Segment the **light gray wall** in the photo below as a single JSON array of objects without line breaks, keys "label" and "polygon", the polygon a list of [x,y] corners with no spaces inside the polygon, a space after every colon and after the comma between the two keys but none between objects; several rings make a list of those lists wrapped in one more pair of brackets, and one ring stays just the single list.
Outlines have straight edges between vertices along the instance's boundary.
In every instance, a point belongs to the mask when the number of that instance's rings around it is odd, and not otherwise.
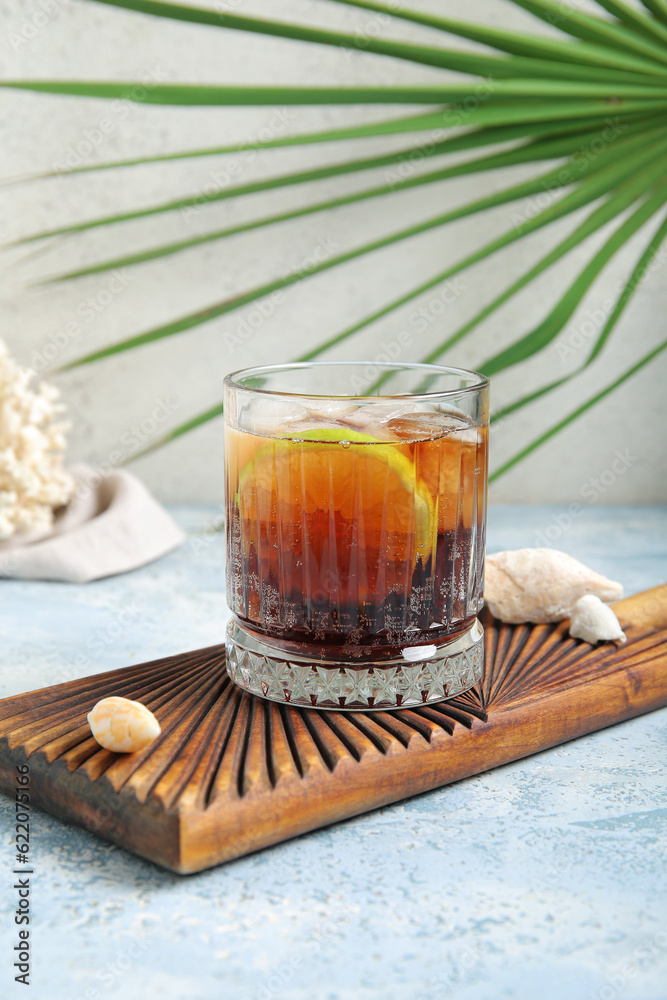
[{"label": "light gray wall", "polygon": [[[520,167],[426,187],[242,236],[127,270],[118,281],[106,273],[69,283],[30,287],[48,274],[299,205],[304,191],[293,189],[205,207],[192,218],[175,213],[3,251],[1,334],[22,364],[56,367],[82,354],[247,289],[308,259],[315,251],[338,252],[531,175],[532,168]],[[287,360],[338,331],[512,225],[514,215],[531,207],[517,203],[452,225],[296,285],[240,345],[233,339],[259,316],[253,305],[161,343],[56,376],[72,417],[70,457],[102,465],[136,451],[141,424],[159,433],[220,401],[223,374],[246,365]],[[384,83],[440,79],[436,70],[367,55],[156,19],[80,0],[1,0],[0,61],[4,77],[275,83]],[[270,127],[278,134],[403,113],[404,109],[289,108],[287,124],[269,108],[232,109],[131,106],[128,110],[110,102],[4,91],[0,95],[0,142],[3,178],[50,170],[106,121],[107,132],[85,162],[243,141]],[[667,353],[494,485],[491,498],[499,501],[650,502],[667,499],[664,428],[667,424]],[[0,236],[4,243],[46,228],[201,192],[211,183],[223,184],[231,165],[239,181],[404,146],[407,140],[385,139],[371,142],[305,147],[252,156],[213,157],[46,180],[0,189]],[[624,371],[666,335],[667,269],[659,263],[631,303],[601,359],[585,373],[507,421],[493,435],[492,463],[496,467]],[[573,228],[581,213],[464,272],[453,302],[420,333],[411,318],[420,306],[433,311],[433,292],[326,355],[330,358],[373,358],[404,329],[413,336],[401,359],[418,360]],[[633,240],[594,287],[556,345],[493,381],[494,407],[566,373],[584,359],[585,349],[562,350],[573,344],[590,343],[590,322],[648,241],[650,227]],[[472,368],[540,320],[608,234],[604,230],[496,314],[446,356],[447,362]],[[222,500],[221,424],[217,421],[132,466],[163,500]],[[378,30],[427,41],[435,34],[406,24],[386,26],[373,14],[320,0],[228,1],[218,7],[342,28],[364,37]],[[446,10],[452,16],[538,31],[550,30],[504,0],[452,0]],[[350,178],[314,183],[304,190],[309,202],[382,182],[384,169]],[[408,0],[422,9],[442,10],[437,0]]]}]

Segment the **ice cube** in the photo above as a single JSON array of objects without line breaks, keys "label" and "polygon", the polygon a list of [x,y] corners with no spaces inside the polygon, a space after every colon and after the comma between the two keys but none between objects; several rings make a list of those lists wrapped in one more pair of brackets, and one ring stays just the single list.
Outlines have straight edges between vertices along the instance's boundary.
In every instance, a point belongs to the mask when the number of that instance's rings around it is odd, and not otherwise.
[{"label": "ice cube", "polygon": [[290,401],[272,397],[267,395],[253,398],[244,406],[239,418],[239,426],[243,429],[262,436],[279,437],[288,436],[293,425],[303,420],[308,414],[307,408],[295,401]]},{"label": "ice cube", "polygon": [[451,415],[440,412],[427,412],[421,411],[414,413],[404,413],[387,421],[386,426],[397,439],[407,441],[413,441],[435,439],[469,429],[470,425]]},{"label": "ice cube", "polygon": [[392,418],[404,413],[411,412],[415,405],[407,403],[393,404],[377,404],[361,404],[348,414],[339,418],[338,423],[359,432],[368,434],[380,440],[394,440],[394,434],[388,430],[388,423]]},{"label": "ice cube", "polygon": [[318,428],[356,428],[355,414],[358,409],[358,404],[343,400],[333,400],[323,399],[316,402],[310,401],[307,406],[299,406],[299,412],[295,411],[291,418],[284,420],[281,426],[286,435],[302,435],[306,432],[311,430],[316,432]]},{"label": "ice cube", "polygon": [[318,400],[314,406],[312,402],[307,405],[308,417],[317,422],[338,422],[346,418],[359,409],[358,404],[347,400],[329,399]]},{"label": "ice cube", "polygon": [[419,404],[403,400],[384,404],[380,403],[369,405],[368,408],[376,422],[386,424],[393,419],[419,411]]}]

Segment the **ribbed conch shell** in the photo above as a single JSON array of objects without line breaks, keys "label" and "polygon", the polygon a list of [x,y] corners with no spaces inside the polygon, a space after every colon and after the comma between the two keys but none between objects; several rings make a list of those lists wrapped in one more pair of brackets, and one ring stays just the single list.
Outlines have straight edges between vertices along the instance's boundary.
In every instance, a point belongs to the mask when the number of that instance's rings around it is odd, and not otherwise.
[{"label": "ribbed conch shell", "polygon": [[501,552],[486,557],[484,598],[493,616],[506,623],[546,623],[560,621],[571,616],[575,604],[583,595],[592,594],[604,602],[619,600],[623,594],[622,585],[595,572],[564,552],[541,548],[528,548]]},{"label": "ribbed conch shell", "polygon": [[139,702],[116,696],[111,696],[98,701],[87,717],[93,736],[102,747],[117,752],[133,752],[142,749],[160,735],[161,730],[158,720],[148,708]]}]

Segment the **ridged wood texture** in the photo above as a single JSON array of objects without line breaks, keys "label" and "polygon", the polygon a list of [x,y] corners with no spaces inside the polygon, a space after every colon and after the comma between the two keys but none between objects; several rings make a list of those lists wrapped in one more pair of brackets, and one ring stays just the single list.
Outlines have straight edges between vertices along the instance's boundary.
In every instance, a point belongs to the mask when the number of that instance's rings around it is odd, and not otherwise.
[{"label": "ridged wood texture", "polygon": [[[486,672],[478,688],[457,699],[421,708],[394,712],[348,713],[288,708],[249,695],[234,687],[224,671],[224,647],[218,646],[84,678],[0,701],[0,788],[14,797],[15,765],[29,760],[31,803],[179,873],[194,872],[331,823],[480,772],[667,704],[667,585],[620,602],[615,608],[628,636],[627,644],[591,646],[567,636],[567,624],[508,626],[486,618]],[[85,716],[98,699],[113,694],[140,700],[156,714],[163,728],[160,738],[142,752],[123,756],[100,748],[92,737]]]}]

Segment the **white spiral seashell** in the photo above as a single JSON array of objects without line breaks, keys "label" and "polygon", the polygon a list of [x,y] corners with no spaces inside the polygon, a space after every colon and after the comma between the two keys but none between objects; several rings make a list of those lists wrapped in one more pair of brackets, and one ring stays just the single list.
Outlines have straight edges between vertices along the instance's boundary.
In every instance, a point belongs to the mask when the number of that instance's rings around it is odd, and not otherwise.
[{"label": "white spiral seashell", "polygon": [[602,641],[626,642],[626,637],[613,610],[593,595],[587,595],[582,597],[576,602],[572,611],[569,631],[570,637],[582,639],[592,644]]}]

